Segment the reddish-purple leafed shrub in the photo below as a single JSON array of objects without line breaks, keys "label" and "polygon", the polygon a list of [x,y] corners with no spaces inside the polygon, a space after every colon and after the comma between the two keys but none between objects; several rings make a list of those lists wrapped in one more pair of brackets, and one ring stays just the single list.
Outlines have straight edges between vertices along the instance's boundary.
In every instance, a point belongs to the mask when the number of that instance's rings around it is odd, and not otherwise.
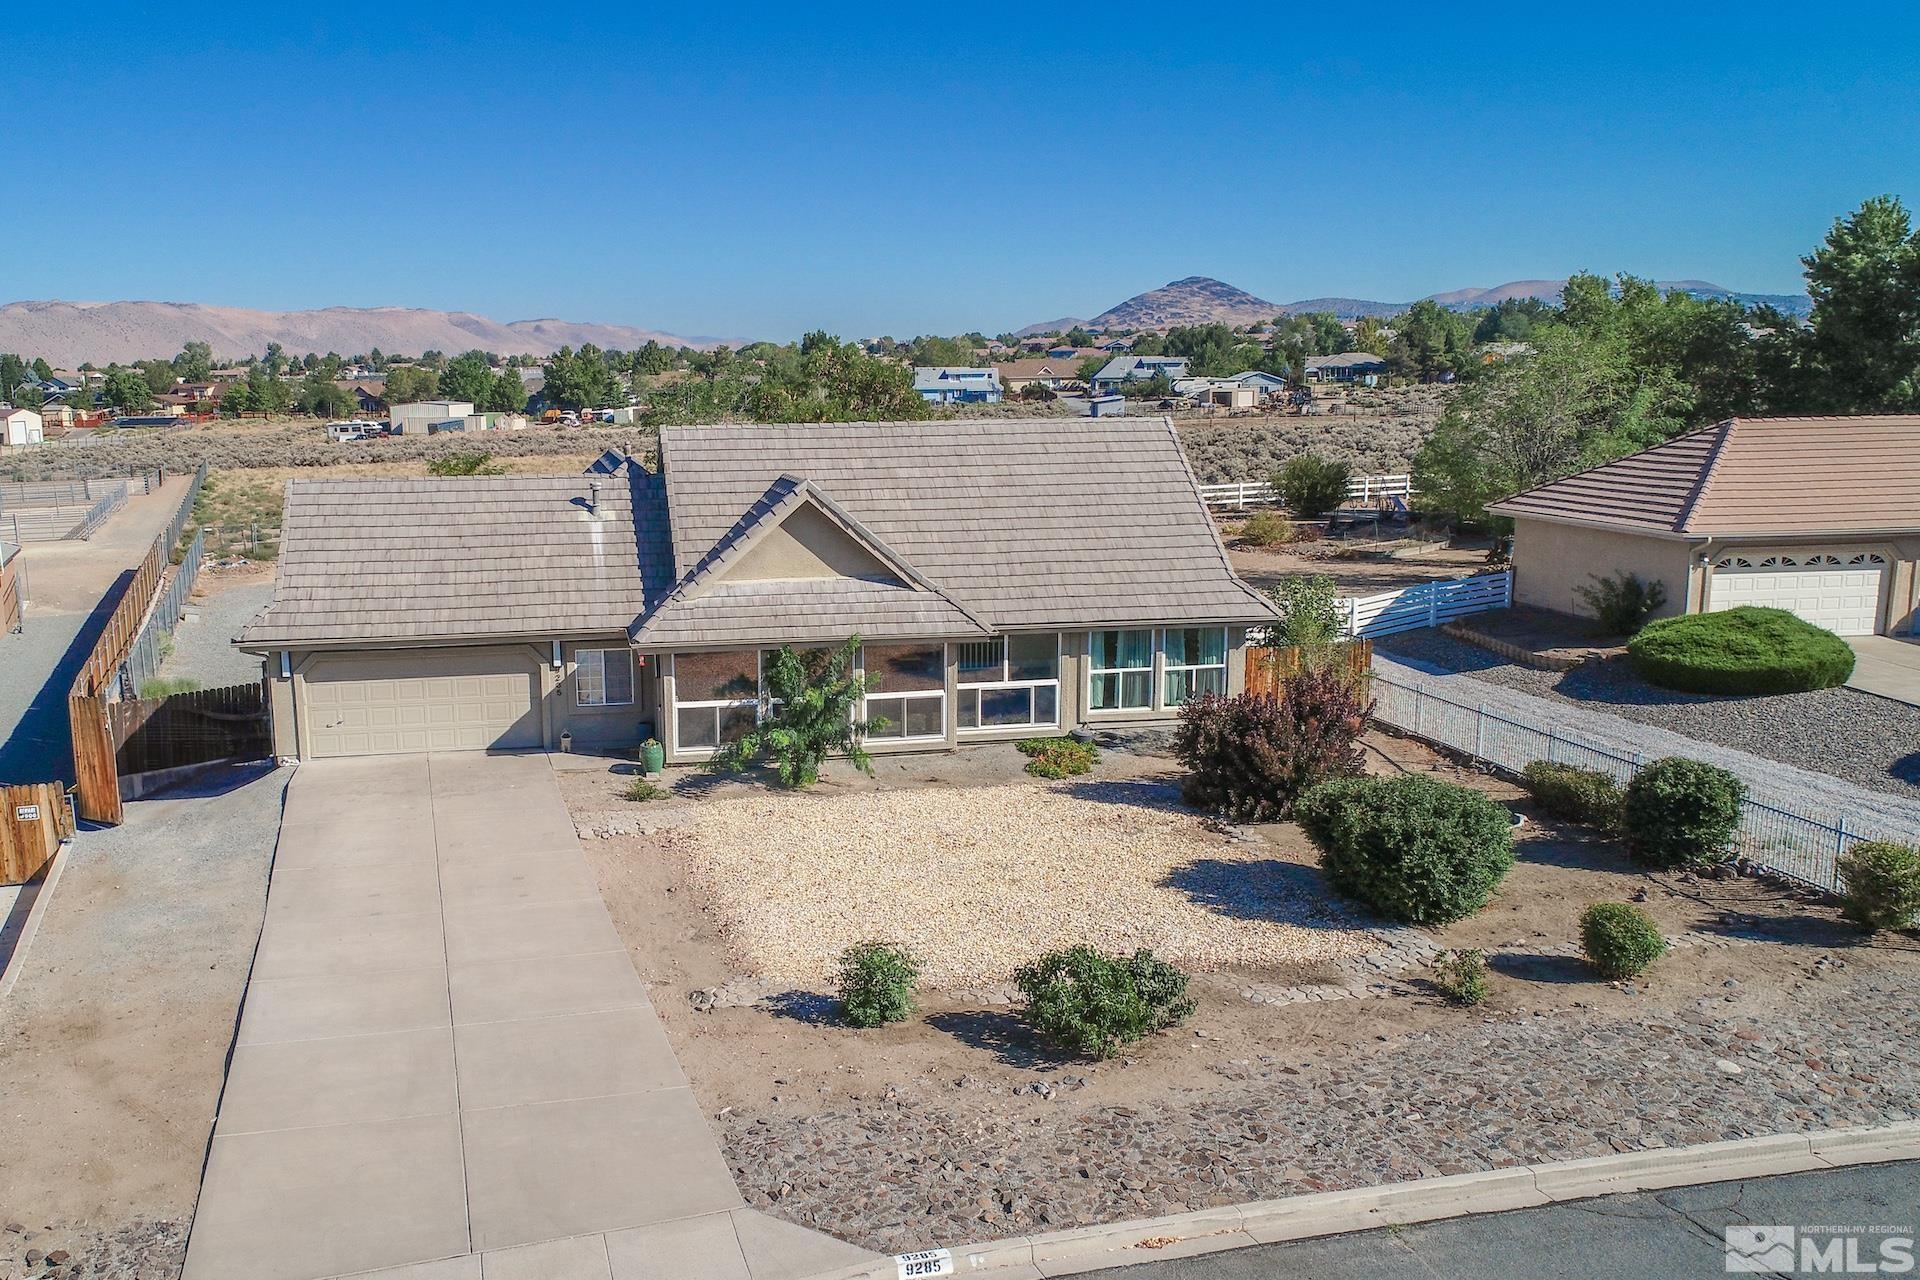
[{"label": "reddish-purple leafed shrub", "polygon": [[1190,805],[1243,821],[1270,821],[1290,817],[1296,798],[1309,787],[1331,778],[1357,776],[1363,771],[1362,755],[1356,744],[1372,709],[1361,684],[1336,667],[1306,668],[1283,679],[1277,694],[1223,697],[1210,693],[1184,706],[1174,752],[1190,772],[1183,784],[1183,796]]}]

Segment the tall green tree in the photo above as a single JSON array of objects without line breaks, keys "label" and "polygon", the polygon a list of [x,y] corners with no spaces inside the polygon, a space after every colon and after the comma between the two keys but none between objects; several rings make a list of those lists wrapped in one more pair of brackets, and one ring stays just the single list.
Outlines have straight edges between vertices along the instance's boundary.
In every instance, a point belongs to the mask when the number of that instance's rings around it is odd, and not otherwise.
[{"label": "tall green tree", "polygon": [[1473,322],[1465,315],[1451,311],[1427,298],[1415,303],[1395,321],[1395,335],[1389,346],[1389,366],[1397,373],[1411,374],[1424,382],[1431,382],[1449,374],[1465,374],[1473,365]]},{"label": "tall green tree", "polygon": [[1813,308],[1802,348],[1806,407],[1827,412],[1896,412],[1920,408],[1920,240],[1900,199],[1889,195],[1866,200],[1857,210],[1835,222],[1823,245],[1802,259]]},{"label": "tall green tree", "polygon": [[439,379],[433,370],[411,365],[403,365],[388,368],[383,397],[391,407],[437,398],[439,390]]},{"label": "tall green tree", "polygon": [[450,360],[438,376],[439,394],[444,398],[469,402],[479,407],[488,397],[494,382],[494,372],[485,354],[478,350],[470,350]]},{"label": "tall green tree", "polygon": [[835,649],[799,651],[790,646],[782,647],[765,666],[765,692],[769,702],[769,714],[746,735],[720,748],[704,767],[715,772],[739,772],[762,762],[771,762],[781,783],[788,788],[804,788],[819,780],[820,768],[830,754],[841,755],[862,772],[873,773],[872,761],[860,742],[864,735],[886,727],[883,717],[858,718],[862,697],[878,681],[853,669],[860,642],[856,635]]},{"label": "tall green tree", "polygon": [[486,412],[522,413],[526,410],[528,397],[524,384],[518,371],[512,368],[502,368],[494,378],[488,388],[483,402],[476,402],[477,406]]},{"label": "tall green tree", "polygon": [[213,369],[211,344],[199,341],[187,341],[180,352],[171,361],[176,376],[187,382],[207,382]]},{"label": "tall green tree", "polygon": [[139,414],[150,408],[153,402],[153,393],[147,379],[140,370],[115,366],[107,371],[102,397],[105,404],[123,414]]}]

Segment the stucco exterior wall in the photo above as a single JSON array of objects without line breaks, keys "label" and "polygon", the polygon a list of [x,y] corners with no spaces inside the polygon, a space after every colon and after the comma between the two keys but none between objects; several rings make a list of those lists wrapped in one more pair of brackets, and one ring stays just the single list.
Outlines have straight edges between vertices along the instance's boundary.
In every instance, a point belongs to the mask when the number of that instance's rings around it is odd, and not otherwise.
[{"label": "stucco exterior wall", "polygon": [[1668,598],[1655,617],[1673,616],[1697,608],[1698,595],[1692,590],[1692,546],[1683,541],[1518,517],[1515,521],[1514,564],[1514,599],[1519,603],[1582,616],[1592,615],[1575,588],[1593,585],[1593,578],[1635,573],[1643,582],[1661,582]]}]

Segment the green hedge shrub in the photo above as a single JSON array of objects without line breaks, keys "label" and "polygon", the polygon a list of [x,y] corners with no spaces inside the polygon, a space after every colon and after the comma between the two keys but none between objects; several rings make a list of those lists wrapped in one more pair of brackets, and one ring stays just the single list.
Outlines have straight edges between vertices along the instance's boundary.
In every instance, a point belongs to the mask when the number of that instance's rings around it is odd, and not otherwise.
[{"label": "green hedge shrub", "polygon": [[1512,823],[1508,811],[1478,791],[1422,774],[1395,777],[1338,779],[1314,787],[1300,799],[1295,814],[1322,852],[1322,867],[1332,887],[1389,918],[1408,923],[1447,923],[1482,908],[1514,862]]},{"label": "green hedge shrub", "polygon": [[1670,618],[1647,624],[1628,644],[1629,656],[1640,673],[1652,683],[1681,691],[1727,695],[1783,694],[1840,686],[1851,676],[1856,656],[1841,638],[1782,609],[1745,606],[1726,611]]},{"label": "green hedge shrub", "polygon": [[1016,983],[1025,1001],[1024,1014],[1037,1031],[1049,1041],[1090,1057],[1105,1058],[1150,1033],[1181,1022],[1195,1011],[1195,1001],[1186,995],[1188,976],[1143,948],[1129,956],[1104,954],[1086,945],[1050,953],[1016,971]]},{"label": "green hedge shrub", "polygon": [[1304,790],[1329,778],[1359,775],[1364,765],[1358,743],[1372,706],[1356,683],[1334,665],[1308,666],[1284,677],[1273,696],[1244,694],[1230,699],[1209,693],[1183,706],[1173,753],[1191,771],[1182,783],[1183,798],[1192,806],[1244,821],[1269,821],[1287,817]]},{"label": "green hedge shrub", "polygon": [[1644,767],[1627,787],[1621,810],[1623,827],[1631,854],[1643,864],[1659,869],[1702,868],[1728,860],[1747,790],[1739,778],[1723,768],[1679,757],[1666,757]]},{"label": "green hedge shrub", "polygon": [[1101,759],[1098,750],[1090,743],[1084,743],[1068,736],[1024,739],[1016,745],[1019,751],[1030,757],[1025,771],[1035,776],[1052,779],[1084,775]]},{"label": "green hedge shrub", "polygon": [[1616,780],[1604,771],[1545,761],[1533,761],[1522,770],[1522,782],[1534,800],[1551,816],[1603,829],[1613,829],[1619,825],[1623,792]]},{"label": "green hedge shrub", "polygon": [[1239,541],[1247,546],[1260,547],[1286,544],[1292,540],[1294,529],[1292,523],[1277,512],[1263,510],[1253,514],[1241,525],[1237,535]]},{"label": "green hedge shrub", "polygon": [[914,989],[920,974],[919,961],[906,949],[887,943],[868,941],[849,946],[839,957],[838,989],[844,1020],[853,1027],[869,1028],[904,1020],[915,1012]]},{"label": "green hedge shrub", "polygon": [[1891,842],[1860,842],[1852,846],[1838,861],[1843,914],[1870,931],[1920,927],[1920,848]]},{"label": "green hedge shrub", "polygon": [[1603,902],[1592,905],[1583,914],[1580,921],[1582,945],[1589,962],[1607,979],[1618,980],[1636,976],[1664,954],[1667,948],[1665,939],[1649,915],[1641,909],[1626,903]]},{"label": "green hedge shrub", "polygon": [[1592,575],[1594,586],[1577,586],[1574,591],[1586,604],[1607,634],[1615,636],[1630,636],[1641,630],[1653,613],[1666,603],[1666,591],[1662,582],[1645,583],[1637,575],[1629,573],[1617,578]]},{"label": "green hedge shrub", "polygon": [[1452,1002],[1464,1006],[1472,1006],[1484,1001],[1489,989],[1488,970],[1484,951],[1476,949],[1448,953],[1433,963],[1431,980],[1436,988]]},{"label": "green hedge shrub", "polygon": [[1293,458],[1273,476],[1272,483],[1290,510],[1303,517],[1316,517],[1340,506],[1345,500],[1352,469],[1347,464],[1326,459],[1310,453]]}]

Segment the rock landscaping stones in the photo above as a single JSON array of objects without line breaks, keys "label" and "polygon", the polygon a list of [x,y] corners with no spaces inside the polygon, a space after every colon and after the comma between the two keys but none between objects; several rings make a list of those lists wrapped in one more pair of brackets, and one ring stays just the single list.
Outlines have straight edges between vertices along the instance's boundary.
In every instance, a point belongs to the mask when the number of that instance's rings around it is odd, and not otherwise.
[{"label": "rock landscaping stones", "polygon": [[1900,969],[1855,986],[1811,982],[1758,1021],[1732,1016],[1717,996],[1633,1021],[1585,1010],[1477,1017],[1359,1049],[1336,1049],[1302,1067],[1242,1056],[1204,1062],[1210,1044],[1183,1032],[1205,1081],[1172,1101],[1126,1106],[1085,1106],[1048,1076],[1056,1092],[1042,1112],[953,1110],[946,1101],[970,1086],[966,1077],[893,1086],[886,1097],[840,1101],[804,1116],[729,1113],[716,1123],[747,1203],[882,1252],[977,1241],[1303,1193],[1649,1148],[1912,1119],[1920,1105],[1920,1063],[1911,1052],[1911,1011],[1920,1000],[1920,970]]}]

